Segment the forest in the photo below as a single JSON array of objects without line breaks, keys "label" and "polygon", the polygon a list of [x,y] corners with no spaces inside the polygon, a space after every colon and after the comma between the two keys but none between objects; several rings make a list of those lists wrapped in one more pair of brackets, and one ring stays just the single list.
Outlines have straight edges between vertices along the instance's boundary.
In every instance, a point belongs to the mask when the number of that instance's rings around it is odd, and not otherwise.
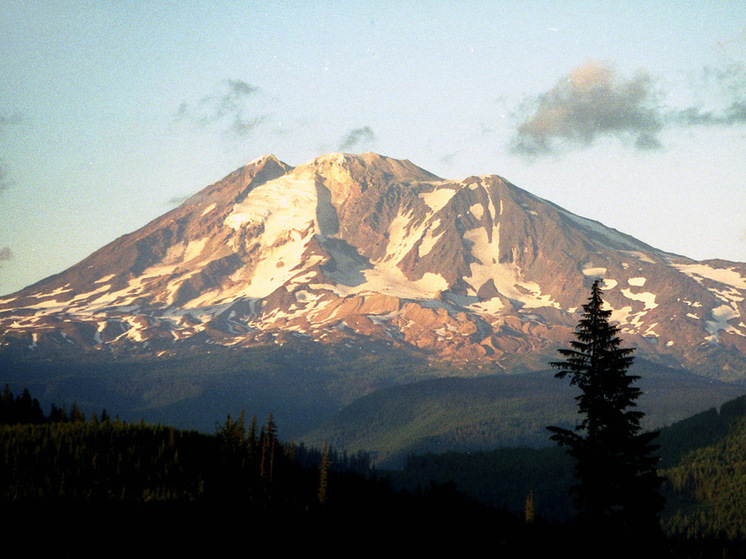
[{"label": "forest", "polygon": [[[402,470],[376,470],[364,453],[348,455],[327,447],[318,449],[279,439],[272,414],[260,423],[255,416],[229,416],[210,434],[141,422],[128,423],[103,411],[86,417],[75,405],[45,411],[27,390],[16,396],[6,387],[0,396],[0,501],[5,512],[11,512],[11,534],[22,530],[57,531],[58,537],[43,544],[57,549],[64,541],[79,557],[93,541],[75,528],[86,525],[86,533],[121,537],[122,531],[149,534],[167,546],[218,545],[207,534],[252,527],[262,533],[334,538],[356,535],[369,541],[368,546],[403,545],[427,546],[472,545],[487,541],[496,549],[540,552],[542,545],[569,546],[579,537],[568,522],[573,507],[567,493],[573,475],[570,459],[560,448],[504,448],[491,451],[410,456]],[[746,539],[746,397],[667,427],[660,432],[660,472],[666,479],[663,490],[667,503],[660,522],[677,557],[737,557]],[[179,529],[177,540],[162,537]],[[185,530],[193,536],[183,541]],[[91,554],[102,548],[89,547]]]}]

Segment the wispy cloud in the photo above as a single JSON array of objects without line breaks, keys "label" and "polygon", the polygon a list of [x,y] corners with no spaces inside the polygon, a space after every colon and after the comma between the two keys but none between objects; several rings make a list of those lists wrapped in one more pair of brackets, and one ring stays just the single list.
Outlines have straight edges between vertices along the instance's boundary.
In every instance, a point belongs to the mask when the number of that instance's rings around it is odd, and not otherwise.
[{"label": "wispy cloud", "polygon": [[259,88],[239,79],[229,79],[221,82],[219,90],[214,93],[205,96],[195,103],[183,102],[179,107],[175,115],[177,119],[189,121],[201,127],[218,127],[224,132],[234,136],[245,136],[253,131],[268,118],[269,114],[262,114],[257,108],[253,107],[251,102],[259,93]]},{"label": "wispy cloud", "polygon": [[617,77],[614,68],[605,63],[589,62],[575,69],[551,89],[530,101],[530,113],[519,126],[513,139],[512,148],[516,152],[534,155],[555,152],[564,148],[590,145],[599,138],[605,136],[623,136],[632,138],[637,147],[647,149],[659,146],[657,135],[662,126],[659,116],[652,107],[655,94],[652,79],[644,73],[637,73],[630,80]]},{"label": "wispy cloud", "polygon": [[[660,81],[641,71],[628,78],[618,76],[613,66],[599,62],[589,62],[576,68],[548,91],[530,99],[518,110],[519,123],[509,146],[513,152],[533,156],[559,153],[566,150],[587,147],[603,137],[611,137],[630,142],[635,149],[648,150],[661,148],[660,134],[668,128],[685,126],[721,126],[746,124],[746,72],[741,64],[733,64],[722,68],[706,67],[695,81],[689,85],[689,101],[671,104],[672,91],[667,91]],[[707,100],[694,101],[697,96]]]},{"label": "wispy cloud", "polygon": [[0,114],[0,129],[6,126],[11,125],[19,124],[23,122],[23,117],[20,112],[16,112],[10,115]]},{"label": "wispy cloud", "polygon": [[339,145],[338,149],[342,151],[352,150],[351,149],[369,145],[375,142],[376,138],[375,134],[369,126],[363,126],[363,127],[352,129],[343,139]]},{"label": "wispy cloud", "polygon": [[[0,114],[0,136],[1,138],[7,127],[17,125],[23,123],[23,117],[20,113],[16,112],[9,115]],[[7,166],[0,159],[0,193],[1,193],[8,189],[12,184]]]},{"label": "wispy cloud", "polygon": [[448,153],[441,156],[439,159],[440,162],[446,165],[451,165],[453,162],[457,154],[456,152],[451,152],[453,153]]},{"label": "wispy cloud", "polygon": [[715,45],[720,54],[729,57],[732,55],[732,51],[736,49],[743,48],[743,45],[746,45],[746,24],[737,36],[727,39],[717,41]]},{"label": "wispy cloud", "polygon": [[3,262],[9,261],[13,258],[13,254],[12,250],[8,247],[4,247],[0,248],[0,264]]},{"label": "wispy cloud", "polygon": [[689,106],[673,111],[666,115],[667,121],[674,125],[725,126],[746,124],[746,71],[742,64],[733,63],[723,67],[705,67],[697,78],[692,82],[691,89],[697,92],[702,92],[706,99],[694,102]]},{"label": "wispy cloud", "polygon": [[0,194],[9,188],[13,184],[9,178],[9,174],[5,166],[0,161]]}]

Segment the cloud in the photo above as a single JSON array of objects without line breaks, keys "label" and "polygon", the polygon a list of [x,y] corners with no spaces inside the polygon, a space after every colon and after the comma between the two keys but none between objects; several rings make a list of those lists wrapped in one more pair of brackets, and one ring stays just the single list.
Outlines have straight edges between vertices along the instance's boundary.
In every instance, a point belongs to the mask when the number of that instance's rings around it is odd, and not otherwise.
[{"label": "cloud", "polygon": [[0,248],[0,263],[3,262],[10,260],[13,258],[13,254],[11,249],[8,246]]},{"label": "cloud", "polygon": [[9,178],[9,174],[7,170],[4,165],[0,162],[0,194],[9,188],[12,184]]},{"label": "cloud", "polygon": [[218,127],[228,134],[241,137],[249,134],[267,119],[269,115],[260,113],[255,109],[251,109],[251,102],[259,93],[259,88],[239,79],[230,79],[222,81],[220,90],[202,98],[196,103],[192,104],[185,101],[179,107],[175,115],[177,120],[187,120],[201,127]]},{"label": "cloud", "polygon": [[19,124],[23,122],[23,118],[20,112],[16,112],[10,115],[0,115],[0,128],[10,125],[14,125]]},{"label": "cloud", "polygon": [[[4,133],[5,129],[10,126],[21,124],[23,120],[22,114],[17,112],[9,115],[0,114],[0,137]],[[0,194],[9,188],[12,184],[12,183],[9,177],[9,172],[6,165],[0,160]]]},{"label": "cloud", "polygon": [[611,137],[630,142],[637,150],[650,150],[662,147],[659,136],[663,131],[673,127],[704,126],[726,126],[746,124],[746,72],[742,64],[734,63],[721,67],[705,67],[698,76],[683,86],[664,83],[639,70],[630,78],[619,77],[611,65],[599,62],[589,62],[574,69],[550,90],[528,100],[517,111],[519,123],[509,148],[515,153],[534,156],[555,154],[564,150],[587,147],[603,137]]},{"label": "cloud", "polygon": [[368,125],[360,128],[356,128],[350,131],[341,142],[338,149],[342,151],[350,150],[356,147],[356,146],[368,144],[375,142],[376,137],[372,129]]},{"label": "cloud", "polygon": [[553,88],[530,101],[530,112],[518,127],[511,146],[514,152],[535,155],[553,153],[564,147],[588,146],[603,136],[632,138],[637,149],[652,149],[660,146],[657,136],[663,125],[659,115],[654,108],[655,92],[653,80],[645,73],[639,72],[629,79],[618,78],[612,66],[597,62],[590,62],[576,68]]},{"label": "cloud", "polygon": [[666,116],[671,125],[686,126],[692,125],[703,126],[726,126],[746,124],[746,71],[742,64],[733,63],[723,67],[705,67],[690,87],[695,91],[703,93],[708,101],[699,101],[681,109],[672,111]]},{"label": "cloud", "polygon": [[442,163],[446,165],[451,165],[453,162],[457,154],[456,152],[452,152],[454,153],[450,153],[442,155],[439,160]]}]

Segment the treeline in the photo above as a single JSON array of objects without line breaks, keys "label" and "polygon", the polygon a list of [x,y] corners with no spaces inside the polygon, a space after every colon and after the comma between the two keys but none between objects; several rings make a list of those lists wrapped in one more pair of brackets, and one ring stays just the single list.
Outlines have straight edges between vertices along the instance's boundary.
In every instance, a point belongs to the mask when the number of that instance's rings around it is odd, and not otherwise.
[{"label": "treeline", "polygon": [[[356,401],[341,412],[333,424],[328,424],[312,433],[313,440],[330,440],[341,446],[347,444],[362,445],[375,452],[376,463],[381,467],[401,468],[408,456],[415,454],[437,453],[444,447],[458,452],[478,448],[486,449],[523,446],[539,447],[551,444],[546,426],[550,424],[562,424],[574,415],[572,392],[565,387],[555,388],[545,373],[528,375],[498,375],[475,378],[438,378],[379,390]],[[558,392],[567,394],[567,398],[558,397]],[[530,410],[525,404],[530,399],[532,403]]]},{"label": "treeline", "polygon": [[129,423],[108,416],[106,412],[86,418],[74,404],[69,412],[54,405],[47,416],[27,389],[18,397],[6,387],[0,399],[0,497],[7,502],[94,501],[208,503],[240,500],[251,507],[287,511],[306,511],[319,504],[320,465],[337,472],[367,470],[365,455],[350,457],[280,442],[277,437],[277,428],[272,415],[260,427],[255,416],[245,426],[243,413],[236,419],[230,417],[211,435],[141,422]]},{"label": "treeline", "polygon": [[471,518],[471,513],[489,514],[488,508],[465,496],[448,485],[431,484],[412,492],[395,489],[389,480],[377,474],[365,453],[350,455],[326,447],[320,449],[278,440],[276,424],[272,414],[261,425],[255,416],[249,418],[242,412],[237,418],[229,415],[213,434],[182,430],[167,426],[126,422],[103,413],[85,418],[76,406],[64,414],[59,407],[46,416],[26,389],[18,398],[6,389],[2,403],[3,422],[0,426],[0,504],[55,505],[62,503],[106,504],[109,511],[112,504],[137,504],[154,503],[197,506],[201,510],[225,510],[226,505],[237,505],[243,514],[261,516],[276,514],[340,520],[405,517],[436,514],[438,510]]},{"label": "treeline", "polygon": [[[326,546],[357,544],[369,552],[390,551],[393,546],[416,545],[418,550],[443,551],[448,544],[462,550],[487,543],[495,550],[509,555],[519,549],[528,553],[542,554],[547,541],[556,549],[564,535],[546,524],[525,522],[524,517],[473,499],[450,482],[431,480],[412,488],[397,487],[386,474],[371,467],[366,453],[350,455],[328,447],[314,448],[278,439],[276,422],[271,414],[262,422],[242,412],[236,417],[230,415],[210,434],[141,422],[129,423],[103,413],[85,418],[79,410],[45,415],[26,391],[19,398],[6,391],[0,428],[0,508],[5,514],[4,528],[8,534],[25,534],[24,540],[36,553],[64,551],[70,557],[143,553],[143,542],[147,534],[147,556],[187,551],[193,554],[198,541],[203,552],[227,551],[241,541],[269,541],[284,548],[308,549],[322,542]],[[33,410],[30,422],[19,420],[22,414],[6,413],[6,408]]]},{"label": "treeline", "polygon": [[[15,395],[6,384],[0,398],[0,425],[33,424],[40,424],[72,421],[73,422],[82,422],[86,420],[85,415],[75,402],[69,411],[63,406],[57,408],[56,404],[52,404],[50,413],[46,416],[37,398],[32,397],[28,388],[24,388],[21,395]],[[103,421],[109,419],[105,408],[101,413],[100,417]],[[100,418],[94,413],[91,417],[95,422]]]},{"label": "treeline", "polygon": [[[410,538],[419,536],[412,519],[445,524],[457,535],[457,525],[474,541],[484,537],[503,545],[531,551],[531,545],[575,537],[561,528],[573,510],[567,491],[572,482],[572,464],[561,448],[505,449],[480,452],[410,456],[403,471],[376,472],[365,452],[352,455],[278,440],[274,416],[270,415],[261,424],[255,416],[230,416],[210,434],[139,422],[130,424],[103,412],[86,418],[75,405],[68,410],[55,407],[47,415],[26,390],[17,397],[6,388],[0,400],[0,506],[33,505],[33,526],[39,511],[58,510],[54,522],[80,522],[70,512],[69,503],[106,504],[107,515],[92,513],[113,526],[111,510],[130,511],[121,505],[138,505],[136,519],[154,506],[167,505],[169,517],[192,510],[208,511],[213,523],[228,511],[240,511],[240,521],[232,515],[234,525],[259,518],[287,527],[288,518],[337,534],[340,529],[367,531],[373,523]],[[716,539],[732,543],[718,544],[717,553],[746,537],[746,397],[679,423],[661,431],[661,474],[667,478],[664,490],[668,502],[662,524],[672,541],[682,543],[678,557],[695,557],[688,552]],[[428,537],[446,537],[447,533],[430,530]]]}]

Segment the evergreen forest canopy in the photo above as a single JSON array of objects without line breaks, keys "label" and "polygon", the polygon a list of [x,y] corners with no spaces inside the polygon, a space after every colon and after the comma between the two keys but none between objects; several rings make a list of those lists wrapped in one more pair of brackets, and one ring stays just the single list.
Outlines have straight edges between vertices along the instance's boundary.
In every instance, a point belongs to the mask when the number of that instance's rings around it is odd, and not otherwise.
[{"label": "evergreen forest canopy", "polygon": [[[557,543],[573,536],[563,531],[575,509],[569,497],[574,466],[561,448],[505,448],[492,451],[411,456],[403,471],[376,471],[363,453],[351,456],[328,449],[315,449],[278,440],[271,416],[264,424],[228,416],[212,435],[165,426],[124,422],[103,413],[86,418],[73,406],[69,412],[56,407],[47,415],[27,391],[16,397],[6,388],[0,399],[1,492],[2,509],[16,512],[15,521],[39,520],[39,511],[79,511],[74,522],[96,519],[108,528],[132,518],[199,520],[203,529],[217,518],[230,523],[265,523],[270,519],[280,527],[349,521],[358,527],[385,524],[413,534],[412,517],[470,525],[470,533],[486,524],[485,537],[495,538],[495,525],[502,527],[504,546],[518,546],[520,539],[551,536]],[[746,539],[746,498],[746,397],[660,430],[661,475],[667,479],[662,489],[667,502],[661,518],[664,532],[681,557],[700,557],[705,550],[738,550]],[[242,514],[225,519],[226,506],[238,507]],[[65,527],[67,514],[61,513],[54,522]]]}]

